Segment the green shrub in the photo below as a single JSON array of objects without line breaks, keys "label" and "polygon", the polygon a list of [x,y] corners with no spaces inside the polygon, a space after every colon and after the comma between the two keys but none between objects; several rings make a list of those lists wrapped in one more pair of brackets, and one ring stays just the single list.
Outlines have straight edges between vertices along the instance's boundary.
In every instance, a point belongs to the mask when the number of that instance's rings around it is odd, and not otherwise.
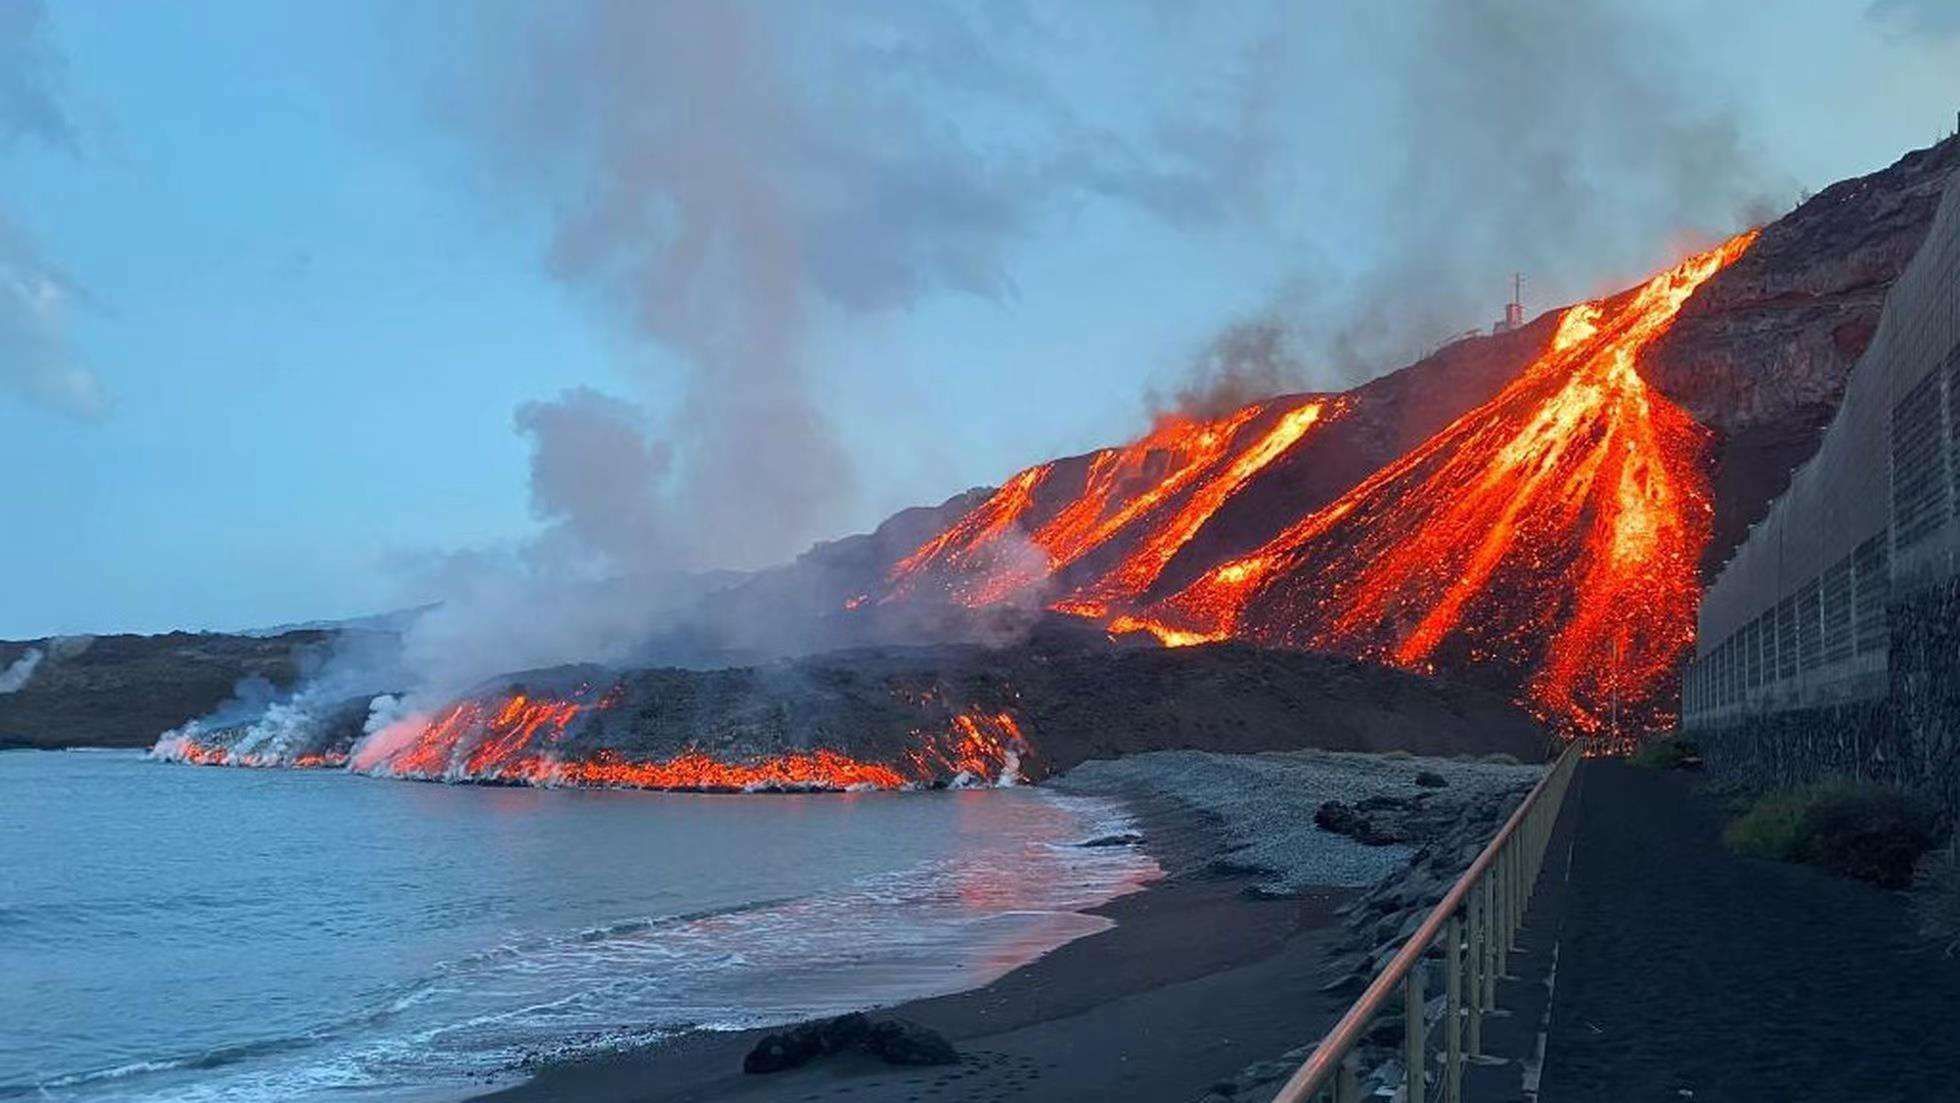
[{"label": "green shrub", "polygon": [[1927,853],[1919,863],[1914,880],[1913,903],[1922,934],[1935,941],[1950,955],[1960,950],[1960,841],[1954,841],[1943,848]]},{"label": "green shrub", "polygon": [[1927,817],[1902,794],[1888,788],[1834,779],[1799,788],[1772,791],[1757,798],[1724,832],[1725,843],[1738,853],[1758,857],[1813,864],[1834,872],[1889,888],[1903,888],[1912,883],[1914,866],[1931,843]]},{"label": "green shrub", "polygon": [[1702,761],[1697,746],[1690,740],[1679,737],[1654,739],[1646,742],[1628,759],[1633,765],[1651,769],[1668,770],[1699,767]]},{"label": "green shrub", "polygon": [[1747,856],[1786,861],[1800,861],[1804,831],[1803,821],[1809,798],[1804,790],[1778,790],[1767,793],[1756,799],[1740,817],[1728,824],[1723,837],[1730,849]]}]

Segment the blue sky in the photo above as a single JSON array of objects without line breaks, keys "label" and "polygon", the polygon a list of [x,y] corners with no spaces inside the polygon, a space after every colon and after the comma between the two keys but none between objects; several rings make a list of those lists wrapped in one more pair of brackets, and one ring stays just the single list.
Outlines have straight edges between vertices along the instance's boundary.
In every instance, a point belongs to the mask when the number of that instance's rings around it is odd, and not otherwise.
[{"label": "blue sky", "polygon": [[[0,297],[0,497],[0,636],[254,625],[367,612],[432,596],[420,565],[472,549],[539,562],[558,533],[592,570],[756,564],[1047,457],[1132,435],[1223,326],[1274,317],[1299,331],[1290,373],[1303,386],[1340,386],[1398,362],[1401,352],[1494,316],[1511,267],[1531,269],[1534,310],[1632,279],[1680,247],[1948,133],[1960,102],[1960,29],[1941,3],[1782,4],[1719,14],[1701,5],[1495,4],[1469,26],[1424,0],[1346,8],[1234,3],[1197,17],[1171,5],[839,5],[817,21],[800,6],[749,5],[730,19],[640,5],[0,3]],[[527,402],[630,420],[628,463],[512,421]],[[532,451],[562,455],[572,485],[553,485]],[[690,225],[709,242],[706,261],[684,262]],[[551,405],[580,387],[619,401]]]}]

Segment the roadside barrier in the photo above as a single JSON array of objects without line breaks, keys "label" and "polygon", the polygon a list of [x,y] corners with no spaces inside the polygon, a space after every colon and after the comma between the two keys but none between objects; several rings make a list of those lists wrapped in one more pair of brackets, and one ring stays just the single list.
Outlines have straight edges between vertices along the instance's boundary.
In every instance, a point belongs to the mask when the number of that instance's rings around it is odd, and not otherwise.
[{"label": "roadside barrier", "polygon": [[[1463,1065],[1481,1052],[1483,1015],[1495,1008],[1496,980],[1505,974],[1513,939],[1527,906],[1559,811],[1583,751],[1577,741],[1568,746],[1425,920],[1276,1095],[1273,1103],[1359,1103],[1361,1092],[1356,1046],[1399,987],[1403,994],[1405,1084],[1400,1098],[1407,1103],[1425,1103],[1432,1088],[1443,1103],[1459,1103]],[[1426,1014],[1424,957],[1440,944],[1446,998],[1433,1071]]]}]

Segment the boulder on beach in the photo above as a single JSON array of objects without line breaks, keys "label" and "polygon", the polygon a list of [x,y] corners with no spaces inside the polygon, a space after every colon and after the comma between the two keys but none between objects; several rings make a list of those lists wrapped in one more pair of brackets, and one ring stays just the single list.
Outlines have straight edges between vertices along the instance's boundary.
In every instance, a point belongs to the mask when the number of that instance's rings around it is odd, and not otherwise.
[{"label": "boulder on beach", "polygon": [[813,1060],[842,1053],[855,1052],[868,1054],[894,1065],[922,1066],[957,1063],[959,1056],[956,1048],[939,1033],[904,1019],[885,1019],[874,1022],[860,1012],[802,1024],[785,1031],[769,1034],[759,1041],[743,1059],[744,1072],[754,1074],[772,1073],[799,1067]]}]

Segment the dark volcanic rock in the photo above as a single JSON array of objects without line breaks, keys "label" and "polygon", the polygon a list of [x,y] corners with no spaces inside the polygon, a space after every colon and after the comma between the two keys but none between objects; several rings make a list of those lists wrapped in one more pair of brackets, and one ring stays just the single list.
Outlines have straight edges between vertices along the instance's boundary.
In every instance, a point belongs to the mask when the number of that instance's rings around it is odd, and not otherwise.
[{"label": "dark volcanic rock", "polygon": [[887,1019],[872,1024],[865,1044],[868,1051],[890,1064],[912,1066],[925,1066],[957,1063],[959,1055],[955,1047],[940,1034],[910,1021],[899,1019]]},{"label": "dark volcanic rock", "polygon": [[1450,783],[1441,775],[1432,771],[1422,771],[1415,776],[1414,783],[1418,786],[1428,788],[1438,788],[1445,787]]},{"label": "dark volcanic rock", "polygon": [[281,688],[292,686],[311,653],[326,649],[335,634],[329,631],[301,630],[270,637],[178,632],[154,636],[116,635],[95,637],[84,649],[63,649],[45,640],[0,643],[0,670],[35,646],[48,653],[21,691],[0,695],[0,735],[22,745],[49,747],[80,746],[148,747],[164,731],[211,712],[232,696],[240,680],[259,678]]},{"label": "dark volcanic rock", "polygon": [[958,1052],[941,1034],[901,1018],[872,1021],[862,1013],[853,1013],[835,1018],[802,1024],[783,1032],[767,1035],[745,1056],[743,1066],[745,1073],[764,1074],[795,1068],[822,1057],[851,1052],[867,1053],[893,1065],[920,1066],[957,1063]]},{"label": "dark volcanic rock", "polygon": [[629,761],[667,759],[689,749],[737,762],[791,750],[830,749],[870,762],[903,763],[925,733],[950,731],[954,713],[1011,714],[1027,737],[1018,763],[1022,776],[1035,781],[1093,758],[1180,748],[1240,752],[1315,747],[1332,750],[1407,750],[1417,753],[1507,752],[1523,758],[1541,757],[1545,736],[1534,721],[1499,695],[1462,684],[1336,657],[1233,643],[1174,649],[1117,643],[1069,618],[1058,618],[1021,645],[997,648],[962,645],[846,651],[762,666],[708,671],[661,669],[609,673],[588,667],[515,675],[484,687],[480,695],[492,701],[511,691],[548,692],[555,686],[616,679],[622,688],[620,704],[583,720],[554,745],[555,753],[577,758],[603,753]]}]

